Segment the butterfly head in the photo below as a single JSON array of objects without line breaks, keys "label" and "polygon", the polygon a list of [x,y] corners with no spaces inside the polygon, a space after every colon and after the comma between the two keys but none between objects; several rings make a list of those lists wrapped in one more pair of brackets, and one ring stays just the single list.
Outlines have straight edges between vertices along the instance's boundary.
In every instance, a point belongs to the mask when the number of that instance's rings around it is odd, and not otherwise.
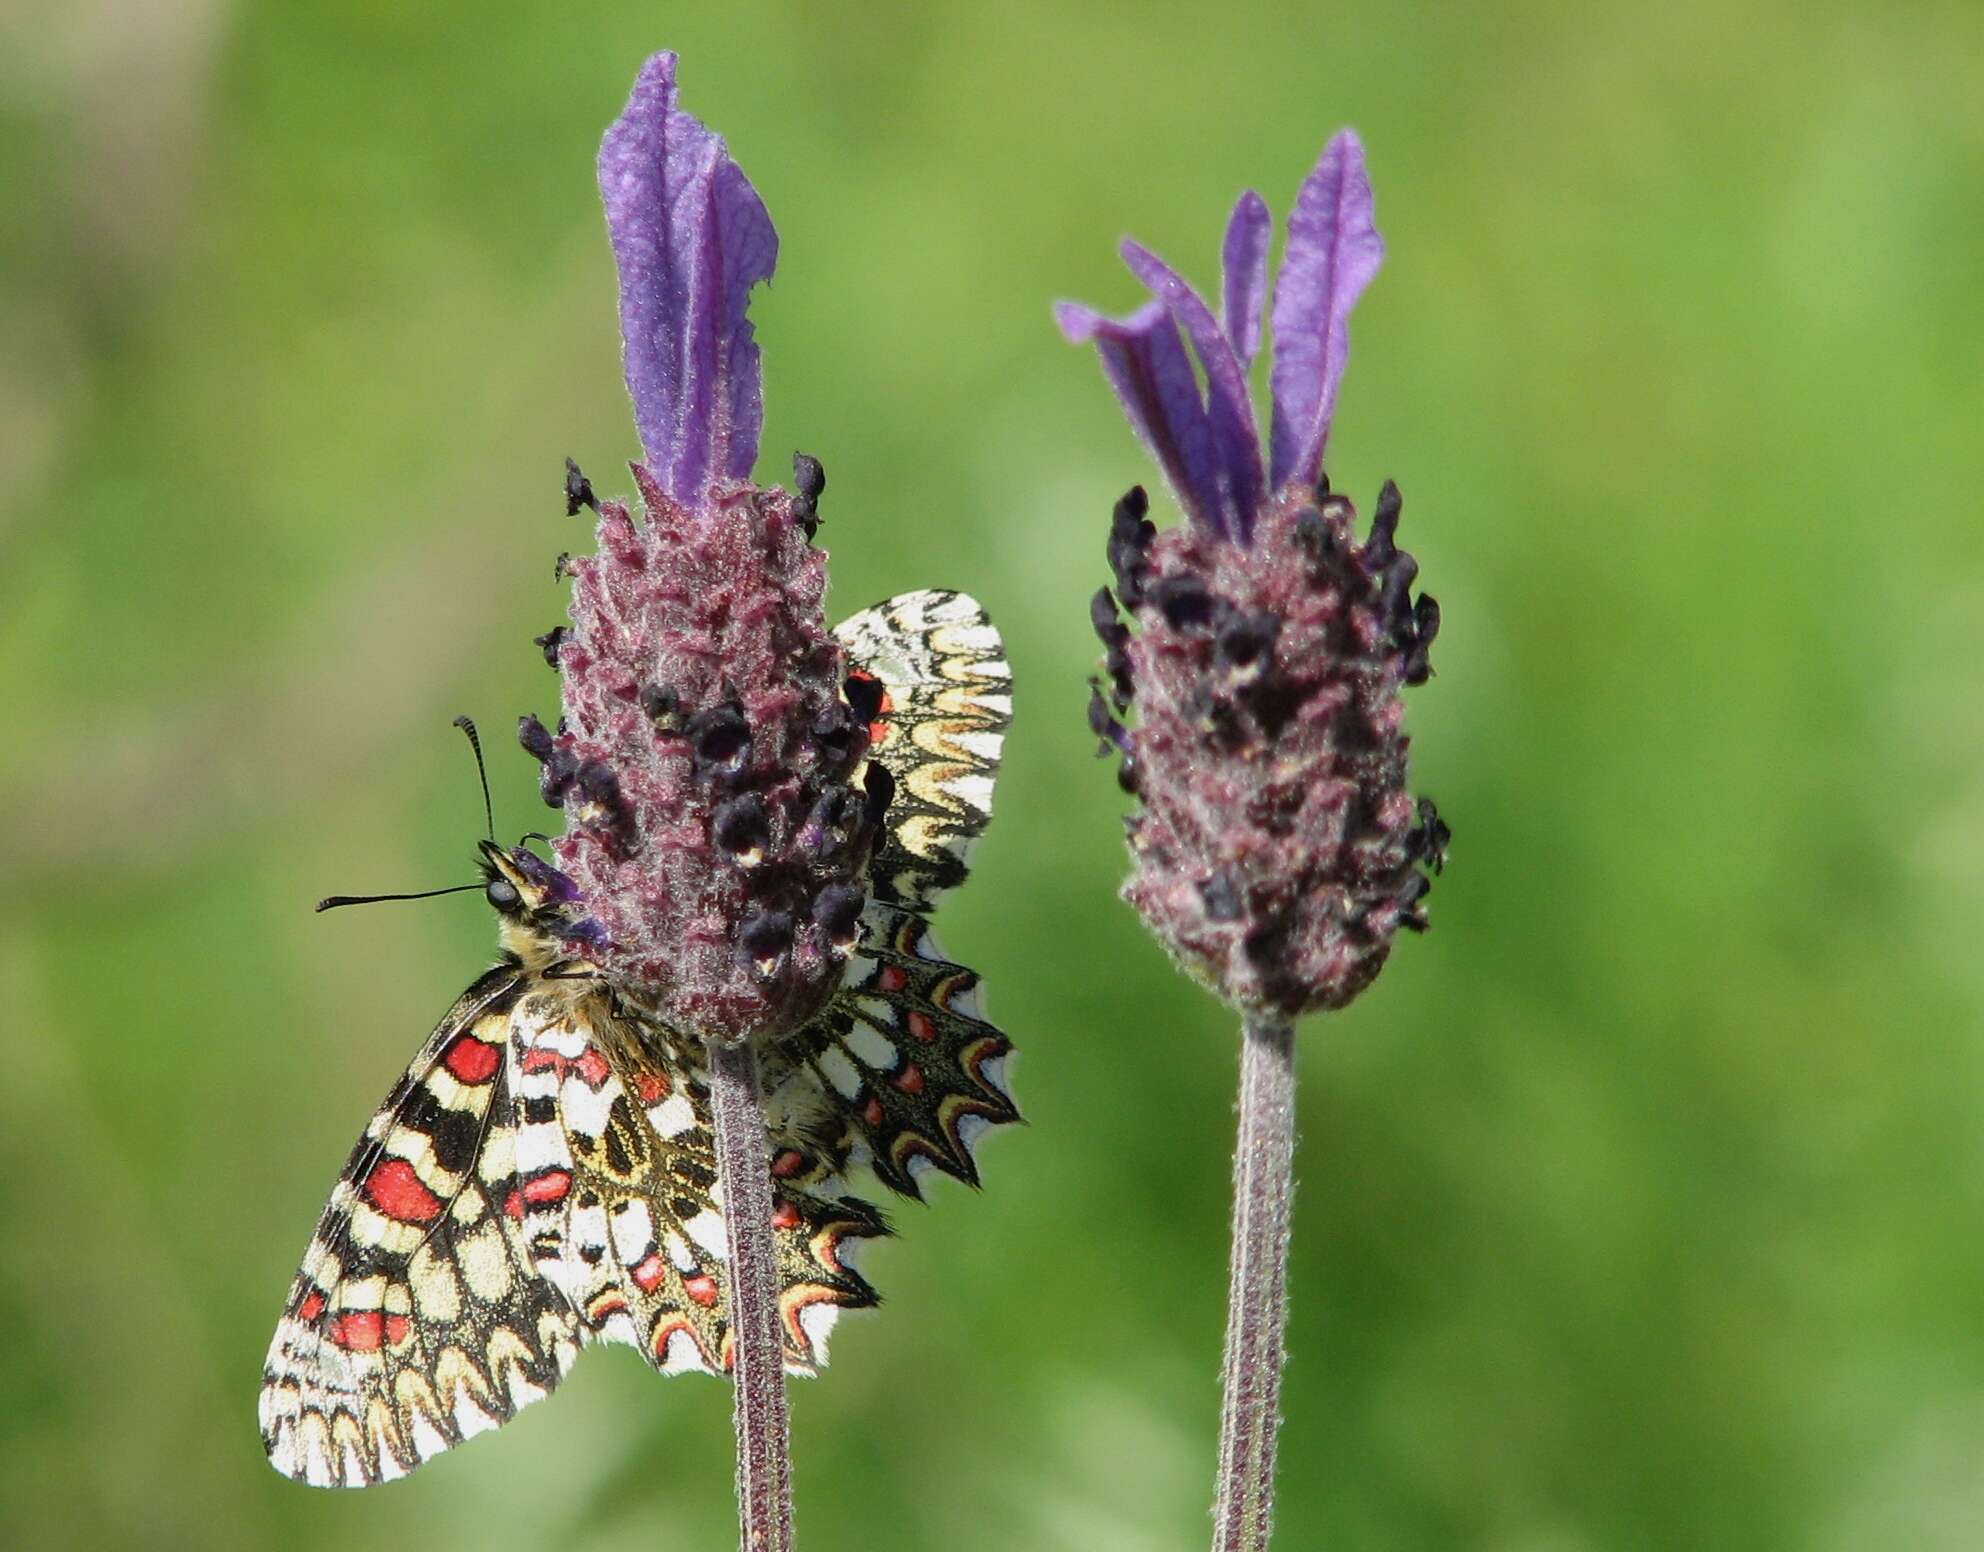
[{"label": "butterfly head", "polygon": [[601,929],[584,913],[582,896],[571,878],[524,846],[505,848],[491,839],[479,843],[486,901],[498,914],[503,946],[525,964],[534,967],[583,955],[586,949],[598,946]]}]

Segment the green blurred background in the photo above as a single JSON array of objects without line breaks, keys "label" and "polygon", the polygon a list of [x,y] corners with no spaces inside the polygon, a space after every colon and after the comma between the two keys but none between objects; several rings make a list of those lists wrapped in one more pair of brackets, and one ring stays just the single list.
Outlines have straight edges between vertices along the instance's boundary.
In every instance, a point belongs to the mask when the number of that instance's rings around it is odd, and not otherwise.
[{"label": "green blurred background", "polygon": [[924,584],[969,586],[1006,630],[1019,718],[977,883],[944,912],[948,947],[984,970],[1032,1127],[989,1145],[983,1196],[942,1188],[870,1262],[891,1307],[842,1329],[830,1374],[795,1395],[799,1525],[806,1548],[1160,1549],[1202,1545],[1215,1421],[1234,1034],[1117,905],[1120,799],[1081,724],[1109,504],[1147,469],[1089,357],[1057,341],[1049,300],[1135,301],[1112,245],[1128,229],[1209,283],[1227,204],[1250,183],[1280,212],[1330,130],[1363,131],[1391,259],[1361,308],[1330,464],[1340,489],[1403,485],[1406,539],[1446,609],[1435,682],[1411,701],[1416,776],[1457,830],[1434,919],[1353,1011],[1307,1028],[1279,1544],[1291,1549],[1968,1548],[1984,1545],[1984,898],[1984,526],[1984,15],[1973,4],[1278,7],[1212,20],[1205,4],[928,8],[232,4],[222,0],[14,0],[0,20],[0,645],[8,887],[0,921],[0,1542],[27,1548],[718,1547],[733,1544],[727,1395],[707,1380],[656,1380],[630,1351],[587,1358],[555,1400],[394,1488],[328,1495],[282,1481],[264,1465],[253,1419],[260,1358],[297,1257],[348,1143],[440,1011],[491,953],[488,913],[472,898],[314,918],[318,895],[456,881],[481,820],[454,713],[485,720],[501,829],[545,822],[509,719],[557,699],[531,637],[561,617],[550,558],[583,538],[557,499],[567,452],[610,487],[633,444],[591,159],[645,52],[680,49],[686,105],[726,133],[782,230],[780,278],[755,304],[767,371],[766,479],[800,446],[824,458],[837,613]]}]

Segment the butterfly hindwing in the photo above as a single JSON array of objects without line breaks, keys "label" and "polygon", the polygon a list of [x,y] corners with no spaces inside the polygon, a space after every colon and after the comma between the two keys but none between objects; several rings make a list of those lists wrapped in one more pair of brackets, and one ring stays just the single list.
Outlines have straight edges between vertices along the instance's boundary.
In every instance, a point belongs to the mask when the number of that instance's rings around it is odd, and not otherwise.
[{"label": "butterfly hindwing", "polygon": [[[603,994],[577,1005],[552,996],[526,999],[511,1027],[523,1119],[517,1146],[522,1230],[535,1266],[579,1314],[589,1339],[632,1344],[664,1374],[729,1368],[726,1244],[721,1187],[717,1184],[708,1093],[700,1051],[670,1050],[666,1058],[612,1020]],[[775,1155],[774,1223],[790,1370],[809,1373],[825,1361],[827,1333],[839,1308],[871,1306],[875,1294],[846,1260],[853,1241],[886,1232],[872,1207],[830,1194],[832,1176],[822,1168],[799,1173]]]},{"label": "butterfly hindwing", "polygon": [[895,777],[895,795],[875,862],[859,950],[828,1009],[767,1058],[767,1088],[797,1114],[821,1107],[832,1120],[814,1123],[822,1151],[842,1163],[867,1163],[890,1190],[920,1197],[917,1175],[931,1168],[976,1185],[972,1145],[985,1128],[1019,1120],[1000,1074],[1010,1043],[979,1015],[976,974],[944,957],[926,918],[940,894],[964,880],[970,844],[989,822],[992,787],[1010,714],[1010,678],[998,633],[974,599],[954,592],[926,591],[901,595],[851,617],[838,628],[851,676],[877,680],[883,693],[869,754]]},{"label": "butterfly hindwing", "polygon": [[1002,1068],[1011,1047],[1000,1030],[979,1018],[976,974],[942,957],[923,918],[876,901],[867,909],[860,955],[851,963],[848,980],[826,1009],[777,1054],[791,1069],[767,1067],[774,1093],[809,1085],[828,1094],[837,1127],[828,1152],[871,1168],[882,1183],[903,1195],[921,1196],[916,1177],[930,1167],[975,1186],[979,1180],[972,1147],[984,1129],[1020,1119],[1002,1083]]},{"label": "butterfly hindwing", "polygon": [[508,1024],[522,985],[519,971],[502,967],[476,983],[437,1028],[358,1141],[312,1238],[265,1363],[260,1415],[265,1447],[278,1471],[316,1485],[358,1486],[396,1477],[464,1439],[498,1425],[556,1385],[576,1354],[580,1329],[561,1297],[533,1273],[502,1207],[515,1187],[515,1118],[505,1055]]}]

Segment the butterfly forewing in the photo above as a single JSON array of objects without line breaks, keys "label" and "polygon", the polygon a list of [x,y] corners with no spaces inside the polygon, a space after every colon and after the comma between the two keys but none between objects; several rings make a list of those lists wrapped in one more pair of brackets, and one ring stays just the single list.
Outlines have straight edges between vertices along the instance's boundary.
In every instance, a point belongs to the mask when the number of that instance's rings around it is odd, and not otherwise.
[{"label": "butterfly forewing", "polygon": [[265,1447],[278,1471],[315,1485],[362,1485],[395,1477],[468,1437],[499,1424],[556,1384],[575,1356],[580,1329],[563,1300],[532,1271],[503,1205],[515,1189],[515,1117],[505,1054],[508,1023],[522,985],[518,972],[503,968],[479,980],[440,1024],[355,1146],[312,1238],[265,1363],[260,1415]]}]

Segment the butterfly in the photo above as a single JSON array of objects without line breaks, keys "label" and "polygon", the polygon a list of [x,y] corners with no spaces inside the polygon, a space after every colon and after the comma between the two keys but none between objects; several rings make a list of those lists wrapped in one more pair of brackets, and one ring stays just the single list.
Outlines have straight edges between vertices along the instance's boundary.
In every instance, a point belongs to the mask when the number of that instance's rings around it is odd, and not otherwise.
[{"label": "butterfly", "polygon": [[[263,1443],[277,1471],[316,1486],[362,1486],[396,1478],[552,1391],[585,1345],[627,1342],[663,1373],[729,1369],[723,1212],[702,1047],[623,1017],[611,981],[573,974],[557,932],[571,883],[530,849],[481,842],[484,896],[497,914],[504,956],[456,1000],[377,1111],[347,1160],[309,1243],[265,1361],[259,1411]],[[1001,1077],[1010,1043],[980,1015],[977,975],[943,957],[927,921],[938,896],[965,878],[968,846],[985,825],[1011,702],[999,634],[968,595],[928,590],[902,595],[853,616],[835,631],[863,709],[877,704],[869,756],[895,777],[895,795],[873,863],[859,941],[838,989],[818,1016],[762,1053],[787,1372],[809,1374],[824,1364],[837,1314],[877,1303],[855,1264],[861,1243],[889,1232],[877,1208],[844,1192],[849,1173],[865,1167],[883,1187],[914,1198],[930,1172],[977,1184],[973,1145],[985,1129],[1019,1120]]]}]

